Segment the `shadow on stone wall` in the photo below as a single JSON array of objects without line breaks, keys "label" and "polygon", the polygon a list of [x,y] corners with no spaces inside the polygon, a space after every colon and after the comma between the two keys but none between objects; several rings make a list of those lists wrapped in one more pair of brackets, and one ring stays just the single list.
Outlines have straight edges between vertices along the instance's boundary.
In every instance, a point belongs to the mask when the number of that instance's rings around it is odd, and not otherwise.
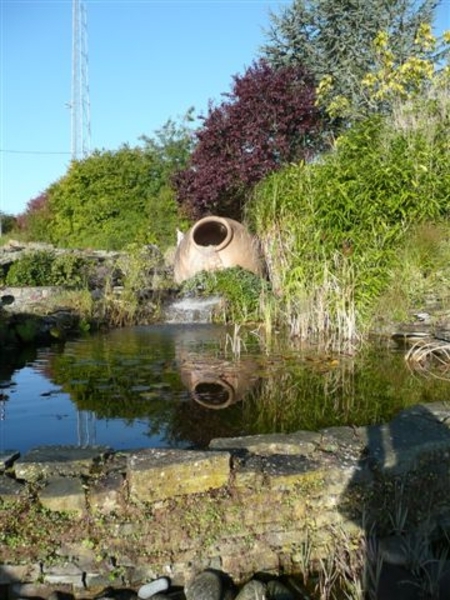
[{"label": "shadow on stone wall", "polygon": [[448,413],[443,405],[433,405],[432,409],[419,405],[402,412],[388,424],[366,427],[366,442],[351,480],[339,501],[339,509],[344,518],[352,520],[365,531],[364,588],[370,600],[418,600],[422,598],[450,599],[450,531],[450,431],[447,423]]}]

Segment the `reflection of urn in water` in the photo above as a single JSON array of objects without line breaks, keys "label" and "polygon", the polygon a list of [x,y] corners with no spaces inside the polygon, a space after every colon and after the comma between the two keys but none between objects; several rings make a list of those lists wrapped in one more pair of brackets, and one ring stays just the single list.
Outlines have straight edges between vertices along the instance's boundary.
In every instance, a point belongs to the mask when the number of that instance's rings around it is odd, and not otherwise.
[{"label": "reflection of urn in water", "polygon": [[213,216],[209,216],[200,220],[185,234],[180,234],[175,258],[174,273],[175,282],[180,283],[201,271],[210,271],[239,266],[260,276],[263,272],[262,263],[256,240],[242,224],[232,219]]},{"label": "reflection of urn in water", "polygon": [[175,337],[175,356],[179,367],[182,383],[190,392],[193,399],[201,406],[212,409],[220,409],[225,408],[241,400],[247,392],[251,390],[259,380],[258,373],[258,365],[253,357],[241,357],[237,360],[227,360],[224,356],[217,356],[217,341],[223,339],[224,331],[222,327],[211,326],[207,325],[202,327],[180,327],[177,331]]},{"label": "reflection of urn in water", "polygon": [[258,379],[256,375],[256,366],[253,360],[232,362],[211,358],[210,362],[204,356],[200,361],[192,356],[187,360],[183,361],[180,368],[182,382],[189,390],[193,399],[202,406],[212,409],[223,409],[240,400],[256,383]]}]

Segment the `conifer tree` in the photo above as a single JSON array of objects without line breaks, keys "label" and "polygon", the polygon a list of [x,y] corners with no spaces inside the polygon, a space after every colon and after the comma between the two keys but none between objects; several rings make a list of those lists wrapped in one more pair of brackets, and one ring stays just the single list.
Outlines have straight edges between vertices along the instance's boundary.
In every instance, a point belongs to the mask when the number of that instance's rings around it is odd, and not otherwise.
[{"label": "conifer tree", "polygon": [[345,98],[349,108],[349,116],[358,114],[365,105],[364,90],[361,85],[362,79],[373,69],[376,62],[376,38],[382,32],[388,35],[394,62],[399,65],[422,51],[415,43],[422,24],[432,24],[438,0],[295,0],[278,14],[271,13],[271,27],[266,33],[267,43],[261,48],[262,54],[274,67],[302,64],[314,75],[317,87],[323,81],[332,86],[333,98]]}]

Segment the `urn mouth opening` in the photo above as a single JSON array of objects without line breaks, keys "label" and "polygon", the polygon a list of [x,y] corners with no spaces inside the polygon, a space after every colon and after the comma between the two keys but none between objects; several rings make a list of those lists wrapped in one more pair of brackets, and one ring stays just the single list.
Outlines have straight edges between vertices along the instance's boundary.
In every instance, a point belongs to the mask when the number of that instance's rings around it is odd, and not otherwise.
[{"label": "urn mouth opening", "polygon": [[214,409],[219,409],[224,408],[233,402],[235,395],[234,389],[226,381],[219,379],[211,379],[209,380],[204,380],[196,384],[192,391],[193,397],[197,403],[207,408]]},{"label": "urn mouth opening", "polygon": [[197,222],[192,231],[192,239],[197,246],[205,247],[212,246],[217,250],[224,248],[230,243],[233,233],[232,229],[227,221],[219,217],[205,217],[205,218]]}]

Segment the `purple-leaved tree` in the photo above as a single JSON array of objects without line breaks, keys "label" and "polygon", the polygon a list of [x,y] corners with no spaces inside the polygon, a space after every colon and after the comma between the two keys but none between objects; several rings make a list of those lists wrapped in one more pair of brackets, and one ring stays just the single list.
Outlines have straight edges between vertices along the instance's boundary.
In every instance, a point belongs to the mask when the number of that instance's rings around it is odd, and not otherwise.
[{"label": "purple-leaved tree", "polygon": [[313,80],[301,66],[289,66],[275,69],[263,60],[256,62],[241,76],[234,76],[232,92],[224,95],[225,100],[218,106],[210,105],[202,126],[196,132],[196,145],[187,167],[176,174],[173,180],[179,202],[194,219],[209,214],[225,216],[241,220],[242,210],[254,186],[268,174],[287,163],[299,161],[312,155],[320,145],[322,125],[321,113],[316,106]]}]

